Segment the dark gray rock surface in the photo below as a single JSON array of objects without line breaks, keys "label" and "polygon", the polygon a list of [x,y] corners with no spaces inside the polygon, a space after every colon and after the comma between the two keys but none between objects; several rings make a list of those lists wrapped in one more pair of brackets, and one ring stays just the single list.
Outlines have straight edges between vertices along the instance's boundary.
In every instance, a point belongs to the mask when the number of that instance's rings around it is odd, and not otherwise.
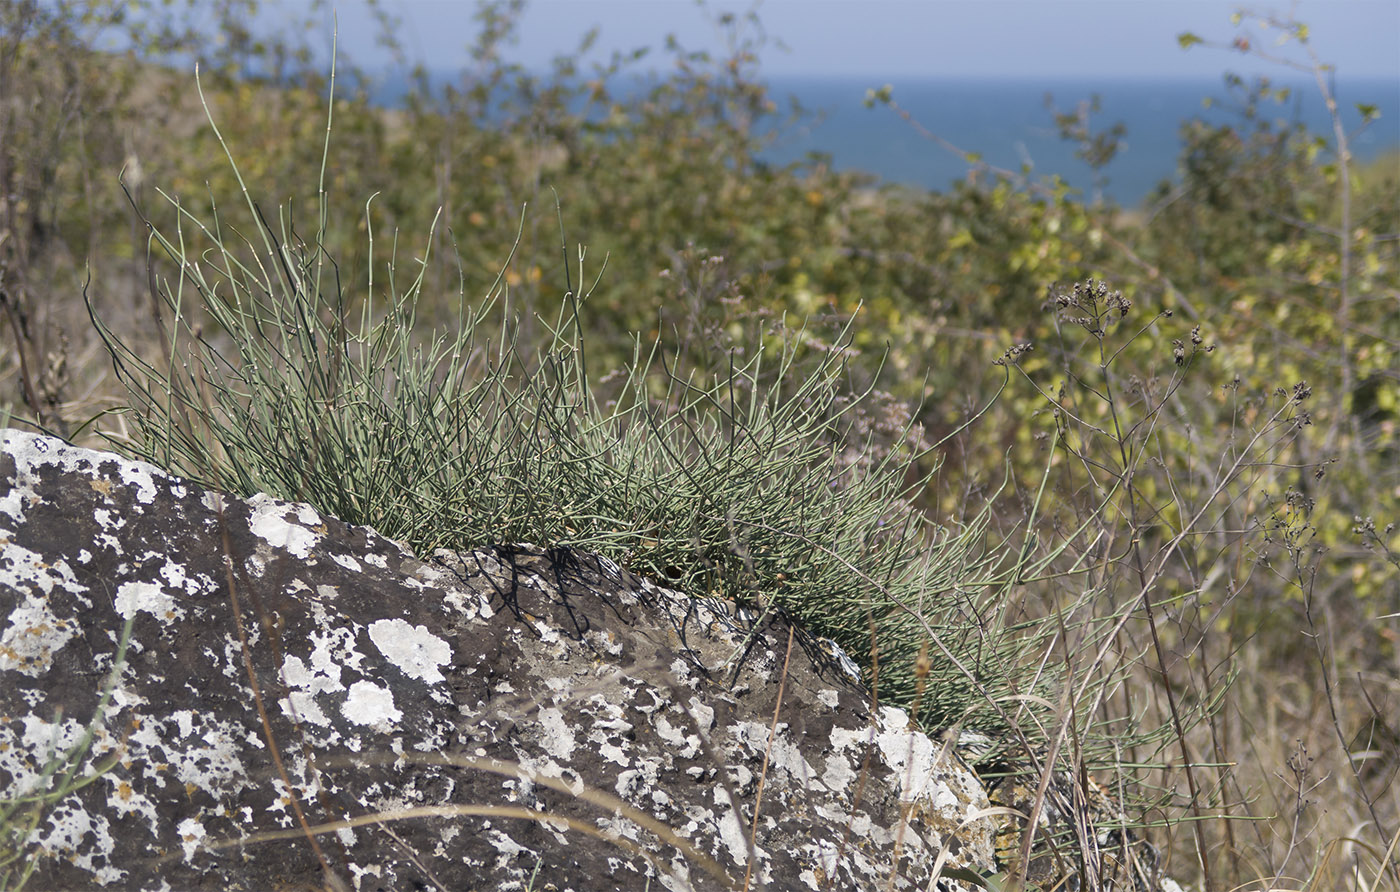
[{"label": "dark gray rock surface", "polygon": [[[892,707],[873,711],[866,691],[799,629],[785,669],[790,626],[773,617],[751,636],[747,616],[658,587],[595,555],[522,546],[419,558],[400,544],[293,503],[220,496],[141,463],[8,430],[0,443],[0,799],[55,789],[43,766],[93,733],[90,746],[74,751],[76,789],[47,802],[22,847],[41,856],[27,889],[641,890],[742,888],[747,867],[754,889],[926,889],[936,869],[992,870],[994,826],[977,778]],[[126,620],[132,620],[127,656],[109,686]],[[944,873],[938,888],[967,889]]]}]

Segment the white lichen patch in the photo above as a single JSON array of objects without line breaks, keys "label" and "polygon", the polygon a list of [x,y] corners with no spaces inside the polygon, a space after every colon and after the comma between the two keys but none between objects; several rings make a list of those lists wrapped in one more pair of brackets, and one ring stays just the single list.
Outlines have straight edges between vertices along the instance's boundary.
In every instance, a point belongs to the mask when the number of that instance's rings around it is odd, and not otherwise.
[{"label": "white lichen patch", "polygon": [[0,672],[15,671],[37,678],[48,672],[52,664],[53,655],[64,647],[78,632],[77,623],[59,618],[52,613],[50,598],[32,594],[10,612],[8,624],[0,635]]},{"label": "white lichen patch", "polygon": [[903,710],[893,707],[882,707],[876,726],[852,729],[834,728],[831,733],[831,749],[826,756],[822,781],[833,791],[847,789],[857,776],[856,767],[867,747],[874,746],[884,764],[890,769],[902,802],[920,801],[923,808],[943,815],[956,822],[972,812],[972,790],[979,788],[974,776],[964,770],[948,771],[949,763],[943,760],[942,747],[917,730],[911,730],[908,714]]},{"label": "white lichen patch", "polygon": [[[307,661],[296,655],[286,655],[281,668],[281,679],[289,690],[289,694],[278,701],[282,714],[322,727],[329,727],[332,722],[318,699],[318,695],[333,694],[346,690],[341,678],[343,667],[355,669],[364,661],[364,655],[354,648],[354,632],[345,628],[329,628],[311,632],[312,648]],[[329,618],[322,611],[312,611],[320,613],[323,621]]]},{"label": "white lichen patch", "polygon": [[539,720],[541,727],[540,745],[553,757],[564,760],[570,759],[577,744],[574,727],[570,725],[561,709],[553,707],[539,709]]},{"label": "white lichen patch", "polygon": [[355,647],[356,635],[352,628],[342,627],[324,627],[312,632],[310,636],[313,646],[310,656],[312,670],[318,674],[334,678],[338,686],[342,668],[360,672],[366,656]]},{"label": "white lichen patch", "polygon": [[338,667],[331,667],[336,669],[335,674],[324,674],[307,666],[300,656],[289,655],[284,658],[282,669],[282,680],[289,687],[306,689],[311,692],[319,692],[334,691],[344,689],[339,679]]},{"label": "white lichen patch", "polygon": [[346,719],[357,724],[368,726],[382,733],[391,733],[404,714],[397,709],[391,692],[369,681],[358,681],[351,686],[341,712]]},{"label": "white lichen patch", "polygon": [[[105,508],[96,508],[92,515],[95,523],[99,528],[109,531],[120,530],[128,524],[126,518]],[[101,538],[115,548],[118,544],[118,540],[114,536],[105,535]]]},{"label": "white lichen patch", "polygon": [[249,522],[251,532],[264,540],[274,548],[283,549],[295,557],[304,558],[309,556],[313,547],[320,541],[323,525],[321,517],[309,505],[288,503],[260,493],[247,500],[251,510]]},{"label": "white lichen patch", "polygon": [[876,742],[884,760],[894,771],[898,778],[901,800],[908,802],[931,794],[930,782],[934,777],[934,770],[939,758],[941,748],[926,735],[912,728],[908,714],[902,709],[887,706],[880,709]]},{"label": "white lichen patch", "polygon": [[245,747],[245,731],[238,723],[221,719],[213,715],[189,710],[179,710],[162,717],[147,716],[128,737],[129,756],[134,763],[150,766],[165,766],[159,770],[152,769],[149,774],[159,788],[171,777],[182,785],[202,790],[217,798],[223,793],[251,784],[239,755]]},{"label": "white lichen patch", "polygon": [[446,605],[469,620],[478,621],[484,621],[489,619],[495,614],[490,602],[490,598],[487,593],[475,591],[463,586],[448,586],[444,600]]},{"label": "white lichen patch", "polygon": [[679,727],[671,723],[665,715],[658,715],[655,721],[655,728],[659,738],[668,745],[671,751],[676,757],[687,760],[696,758],[701,752],[702,742],[699,736],[690,731],[688,727]]},{"label": "white lichen patch", "polygon": [[535,855],[536,853],[515,841],[499,829],[492,829],[483,835],[486,840],[499,854],[497,865],[498,869],[504,868],[508,864],[519,860],[522,856]]},{"label": "white lichen patch", "polygon": [[171,494],[178,499],[186,494],[185,488],[155,466],[142,462],[121,460],[116,462],[119,467],[119,472],[123,483],[127,488],[135,487],[137,500],[146,504],[153,502],[156,494],[156,479],[168,483]]},{"label": "white lichen patch", "polygon": [[0,775],[9,777],[9,789],[0,797],[23,796],[40,791],[46,782],[41,768],[54,756],[68,751],[81,737],[84,731],[84,724],[71,718],[53,724],[31,714],[20,719],[22,730],[17,731],[13,722],[0,722]]},{"label": "white lichen patch", "polygon": [[293,825],[294,819],[291,807],[293,800],[293,795],[289,793],[287,785],[279,778],[271,781],[269,788],[272,795],[270,800],[264,811],[272,817],[280,827],[287,828]]},{"label": "white lichen patch", "polygon": [[633,725],[623,717],[625,713],[622,706],[609,700],[601,695],[596,694],[587,699],[589,710],[596,716],[587,736],[588,741],[593,745],[600,756],[625,768],[630,766],[630,758],[624,745],[633,729]]},{"label": "white lichen patch", "polygon": [[177,826],[177,832],[186,860],[190,860],[199,849],[208,835],[203,825],[198,819],[192,817],[181,820]]},{"label": "white lichen patch", "polygon": [[563,643],[563,639],[558,629],[548,620],[536,617],[529,617],[529,621],[537,634],[542,644],[554,646],[557,651]]},{"label": "white lichen patch", "polygon": [[[156,498],[156,479],[168,482],[173,479],[148,463],[127,460],[71,446],[41,435],[6,429],[0,436],[0,450],[13,457],[16,465],[15,485],[9,493],[0,499],[0,513],[8,514],[17,521],[23,521],[25,504],[35,499],[34,481],[42,467],[55,467],[66,473],[78,473],[91,478],[101,479],[107,476],[101,469],[110,463],[117,468],[123,486],[136,488],[137,500],[148,505]],[[171,485],[171,489],[178,497],[184,494],[183,486]]]},{"label": "white lichen patch", "polygon": [[812,766],[807,761],[794,741],[785,723],[780,723],[776,728],[756,722],[740,722],[731,727],[731,734],[753,755],[768,758],[770,772],[776,770],[784,771],[801,788],[823,785]]},{"label": "white lichen patch", "polygon": [[624,644],[620,637],[613,634],[609,631],[601,630],[590,630],[584,633],[584,641],[595,650],[612,657],[620,657],[624,649]]},{"label": "white lichen patch", "polygon": [[363,567],[352,555],[332,554],[330,559],[342,567],[354,573],[359,573],[363,572]]},{"label": "white lichen patch", "polygon": [[45,850],[63,853],[66,860],[90,874],[102,885],[118,882],[128,873],[113,866],[110,861],[116,846],[109,822],[105,816],[92,814],[75,799],[64,800],[47,814],[45,825],[47,832],[38,841],[38,845]]},{"label": "white lichen patch", "polygon": [[826,769],[821,776],[822,783],[830,790],[838,792],[847,790],[858,778],[858,773],[850,758],[842,752],[835,752],[827,755],[825,762]]},{"label": "white lichen patch", "polygon": [[184,618],[185,611],[179,607],[172,596],[168,594],[158,585],[146,582],[125,582],[118,587],[115,598],[116,612],[125,619],[130,619],[140,612],[145,612],[165,623]]},{"label": "white lichen patch", "polygon": [[130,709],[144,705],[149,702],[147,698],[123,686],[118,686],[111,691],[111,707],[114,712],[125,709]]},{"label": "white lichen patch", "polygon": [[652,791],[651,797],[654,813],[659,817],[663,816],[674,803],[673,798],[662,790],[658,789]]},{"label": "white lichen patch", "polygon": [[630,760],[628,756],[627,750],[623,747],[613,743],[602,743],[598,749],[599,755],[606,760],[617,764],[624,767],[630,764]]},{"label": "white lichen patch", "polygon": [[[843,847],[830,840],[818,840],[800,847],[800,851],[806,856],[804,860],[814,864],[815,868],[802,871],[799,876],[804,885],[814,890],[826,888],[829,884],[829,878],[836,875]],[[820,870],[820,881],[816,872]]]},{"label": "white lichen patch", "polygon": [[107,809],[116,816],[123,819],[133,815],[142,817],[150,829],[152,836],[158,835],[160,826],[156,804],[147,796],[133,788],[128,779],[116,773],[109,773],[103,777],[110,788],[106,799]]},{"label": "white lichen patch", "polygon": [[[718,813],[718,828],[719,839],[736,865],[747,865],[749,856],[749,841],[747,829],[733,806],[728,792],[721,784],[714,787],[714,800]],[[756,847],[754,860],[758,866],[761,881],[766,868],[767,853]]]},{"label": "white lichen patch", "polygon": [[688,713],[702,735],[708,737],[711,731],[715,728],[717,715],[714,708],[702,702],[698,697],[692,696],[688,709]]},{"label": "white lichen patch", "polygon": [[369,633],[371,640],[389,662],[393,664],[410,677],[434,684],[446,680],[438,668],[450,662],[452,655],[451,647],[447,642],[434,635],[423,625],[412,625],[401,618],[379,620],[370,624]]},{"label": "white lichen patch", "polygon": [[384,866],[379,864],[361,865],[352,862],[346,863],[346,869],[350,872],[354,889],[358,892],[367,887],[365,883],[366,878],[371,878],[370,888],[382,888],[381,880],[384,875]]},{"label": "white lichen patch", "polygon": [[7,538],[0,538],[0,586],[21,591],[39,591],[46,595],[52,594],[56,589],[75,595],[89,590],[87,586],[78,583],[72,570],[65,561],[60,560],[50,563],[40,554],[10,542]]},{"label": "white lichen patch", "polygon": [[205,574],[201,574],[197,577],[192,577],[188,575],[184,564],[167,556],[163,565],[159,571],[159,575],[167,587],[190,596],[214,594],[218,589],[214,581]]},{"label": "white lichen patch", "polygon": [[[641,836],[641,828],[632,820],[617,814],[598,818],[596,823],[604,838],[613,840],[625,839],[635,843],[639,841]],[[614,872],[622,865],[614,860],[612,868]]]},{"label": "white lichen patch", "polygon": [[267,565],[267,561],[263,555],[254,553],[248,556],[244,563],[247,573],[254,579],[261,579],[264,575]]},{"label": "white lichen patch", "polygon": [[305,691],[292,691],[285,697],[279,699],[279,706],[283,714],[294,721],[325,727],[329,727],[331,723],[329,718],[316,701],[313,694]]},{"label": "white lichen patch", "polygon": [[[529,779],[532,784],[534,778],[541,777],[553,778],[562,780],[577,778],[577,773],[567,768],[552,758],[532,756],[529,752],[523,751],[517,748],[518,764],[523,779]],[[571,787],[573,782],[569,780]]]}]

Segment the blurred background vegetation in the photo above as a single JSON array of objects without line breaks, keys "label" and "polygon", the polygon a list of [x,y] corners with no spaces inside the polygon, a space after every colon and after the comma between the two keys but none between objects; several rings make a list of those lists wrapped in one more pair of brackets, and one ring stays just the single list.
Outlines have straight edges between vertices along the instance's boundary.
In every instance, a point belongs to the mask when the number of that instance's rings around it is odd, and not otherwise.
[{"label": "blurred background vegetation", "polygon": [[[1153,721],[1192,711],[1173,747],[1124,759],[1154,766],[1138,775],[1175,874],[1219,890],[1281,877],[1319,889],[1363,888],[1362,875],[1393,883],[1400,818],[1400,436],[1400,160],[1393,154],[1360,166],[1348,157],[1344,131],[1313,133],[1290,121],[1281,88],[1226,76],[1220,89],[1240,111],[1230,124],[1182,121],[1179,175],[1134,209],[1087,200],[1056,178],[993,169],[970,157],[967,179],[945,192],[918,191],[835,170],[820,155],[780,167],[760,158],[772,139],[809,113],[766,88],[760,64],[765,45],[753,18],[720,16],[727,53],[694,52],[680,39],[584,69],[574,53],[542,73],[512,64],[506,51],[520,4],[482,3],[462,80],[440,90],[423,77],[399,108],[372,106],[367,78],[342,59],[326,183],[332,207],[324,242],[341,293],[358,302],[397,234],[401,253],[417,253],[438,212],[425,270],[423,330],[457,319],[457,294],[487,295],[502,269],[527,336],[536,311],[550,319],[578,266],[574,244],[586,245],[590,276],[606,266],[584,309],[593,369],[618,369],[632,357],[633,337],[665,337],[688,363],[707,370],[803,318],[805,351],[846,350],[852,388],[875,387],[882,415],[868,419],[871,436],[901,436],[911,418],[924,442],[943,440],[943,465],[914,500],[931,518],[959,522],[999,490],[987,547],[1012,547],[1044,482],[1032,538],[1094,572],[1027,583],[1008,608],[1033,621],[1090,585],[1105,618],[1137,603],[1114,648],[1141,676],[1100,708]],[[21,419],[81,442],[125,429],[121,415],[97,416],[125,400],[82,298],[125,340],[157,349],[169,315],[154,295],[147,223],[174,232],[173,201],[203,217],[240,192],[187,67],[162,67],[149,59],[197,57],[204,97],[264,214],[315,231],[329,73],[294,36],[271,41],[246,29],[248,4],[8,0],[0,5],[0,399]],[[1054,121],[1093,166],[1108,166],[1122,132],[1070,114]],[[1133,308],[1121,326],[1086,295],[1053,284],[1107,280]],[[902,114],[897,87],[871,91],[872,113]],[[127,52],[96,52],[98,34],[124,33]],[[1278,21],[1276,31],[1306,45],[1301,23]],[[661,71],[625,89],[623,74]],[[306,33],[291,12],[285,36]],[[854,318],[850,345],[835,335]]]}]

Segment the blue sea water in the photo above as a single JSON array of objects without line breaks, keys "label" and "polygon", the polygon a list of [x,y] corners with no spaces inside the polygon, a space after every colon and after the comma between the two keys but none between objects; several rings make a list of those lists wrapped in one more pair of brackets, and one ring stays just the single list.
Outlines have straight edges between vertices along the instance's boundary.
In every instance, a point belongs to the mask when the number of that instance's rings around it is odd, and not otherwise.
[{"label": "blue sea water", "polygon": [[[1239,120],[1240,95],[1217,81],[908,81],[893,83],[893,98],[923,127],[965,152],[978,153],[984,162],[1017,172],[1029,164],[1033,177],[1061,176],[1087,198],[1101,196],[1127,208],[1140,205],[1160,182],[1174,179],[1181,147],[1180,128],[1184,121],[1198,116],[1216,124]],[[884,85],[861,79],[770,79],[771,94],[782,108],[792,96],[817,117],[780,130],[765,159],[779,164],[803,159],[813,152],[827,155],[837,170],[867,172],[882,181],[942,191],[969,173],[967,159],[930,141],[888,107],[863,105],[867,90]],[[1400,148],[1400,79],[1333,83],[1355,159],[1363,163]],[[1060,111],[1069,111],[1097,94],[1101,109],[1089,119],[1093,130],[1105,130],[1120,121],[1126,129],[1117,155],[1102,173],[1108,179],[1100,191],[1090,168],[1075,157],[1075,145],[1059,138],[1047,96]],[[1286,122],[1300,121],[1313,131],[1331,138],[1331,123],[1315,82],[1294,82],[1288,102],[1260,105],[1261,118]],[[373,98],[380,104],[393,105],[408,89],[406,81],[389,77],[380,81]],[[1381,117],[1363,129],[1356,102],[1377,106]],[[443,73],[431,79],[438,84],[457,81],[456,76]]]},{"label": "blue sea water", "polygon": [[[1127,128],[1118,154],[1103,172],[1108,181],[1102,195],[1126,207],[1139,205],[1160,181],[1174,179],[1181,146],[1181,123],[1196,116],[1218,124],[1239,120],[1240,97],[1217,82],[915,81],[893,84],[893,99],[925,128],[965,152],[978,152],[986,163],[1016,171],[1029,164],[1037,177],[1057,174],[1091,198],[1096,187],[1093,171],[1074,156],[1076,146],[1059,138],[1047,94],[1057,109],[1067,112],[1097,93],[1101,110],[1089,119],[1093,130],[1106,130],[1118,121]],[[796,95],[805,106],[825,110],[825,118],[813,127],[784,132],[770,154],[775,161],[792,161],[813,150],[828,153],[837,169],[868,171],[886,181],[942,190],[968,173],[968,161],[933,142],[887,107],[864,108],[865,91],[882,85],[849,81],[779,80],[772,83],[775,95]],[[1400,84],[1400,80],[1338,84],[1335,88],[1354,157],[1363,163],[1400,147]],[[1300,121],[1313,131],[1331,137],[1331,123],[1316,84],[1296,83],[1287,103],[1260,105],[1260,116],[1269,120]],[[1362,131],[1358,102],[1377,105],[1382,115]],[[1208,97],[1217,100],[1211,108],[1203,104]]]}]

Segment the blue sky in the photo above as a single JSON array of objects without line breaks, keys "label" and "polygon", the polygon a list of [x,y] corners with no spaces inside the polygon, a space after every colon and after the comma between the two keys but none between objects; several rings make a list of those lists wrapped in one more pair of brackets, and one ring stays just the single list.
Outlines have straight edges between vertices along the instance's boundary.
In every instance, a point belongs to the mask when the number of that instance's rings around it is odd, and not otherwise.
[{"label": "blue sky", "polygon": [[[769,46],[761,55],[766,75],[862,77],[878,82],[919,77],[1098,79],[1214,79],[1227,69],[1243,74],[1281,74],[1280,68],[1230,52],[1199,47],[1183,52],[1175,39],[1184,30],[1225,44],[1244,34],[1257,46],[1302,60],[1297,44],[1276,48],[1277,34],[1250,24],[1236,30],[1229,18],[1238,9],[1294,15],[1311,28],[1311,45],[1323,61],[1335,63],[1342,77],[1400,79],[1400,3],[1395,0],[1318,0],[1252,5],[1214,0],[787,0],[767,0],[756,7],[767,34],[788,47]],[[600,57],[615,48],[660,47],[668,33],[675,33],[687,48],[721,50],[722,40],[709,18],[720,12],[746,13],[754,3],[711,0],[704,11],[689,0],[533,0],[527,8],[511,58],[532,67],[544,67],[553,55],[570,51],[588,27],[601,27]],[[465,63],[464,46],[474,32],[472,0],[382,0],[403,21],[399,35],[412,56],[434,69],[455,70]],[[374,48],[373,25],[362,0],[334,2],[339,17],[341,45],[362,64],[373,69],[387,63]]]}]

